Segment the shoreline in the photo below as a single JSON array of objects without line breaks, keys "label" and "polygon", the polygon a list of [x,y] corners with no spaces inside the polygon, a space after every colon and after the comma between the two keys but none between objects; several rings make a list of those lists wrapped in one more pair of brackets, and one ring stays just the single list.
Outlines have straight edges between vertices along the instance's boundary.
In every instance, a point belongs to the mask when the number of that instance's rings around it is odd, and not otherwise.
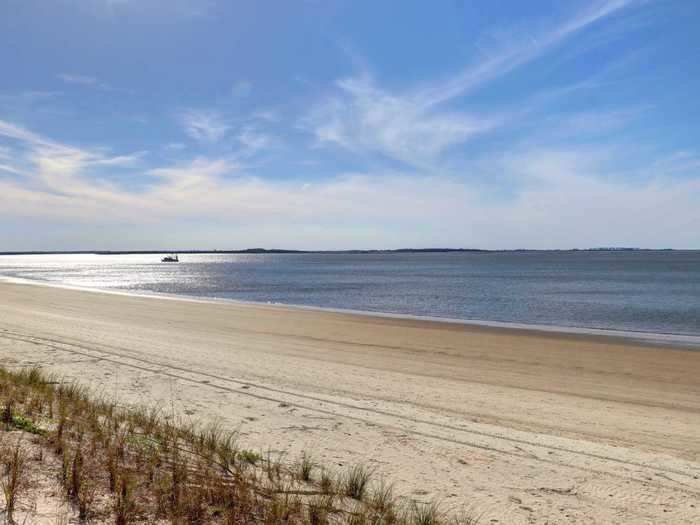
[{"label": "shoreline", "polygon": [[186,420],[214,423],[236,433],[245,448],[293,458],[310,449],[319,463],[338,470],[360,462],[391,482],[410,501],[429,502],[439,498],[447,511],[468,507],[491,523],[515,525],[534,523],[692,523],[700,502],[700,444],[696,438],[700,429],[700,354],[668,346],[634,344],[619,338],[551,333],[288,308],[275,305],[186,300],[107,293],[0,281],[0,361],[9,369],[38,366],[125,406],[164,407]]},{"label": "shoreline", "polygon": [[551,325],[470,319],[465,319],[365,310],[338,308],[296,304],[250,301],[226,298],[201,296],[193,296],[146,291],[132,291],[80,286],[41,280],[0,275],[0,283],[4,282],[35,286],[42,286],[73,290],[133,297],[160,299],[208,304],[230,304],[242,306],[265,307],[346,315],[411,321],[480,328],[543,335],[547,334],[576,337],[602,339],[608,338],[643,347],[669,345],[680,350],[700,351],[700,335],[611,329],[603,328]]}]

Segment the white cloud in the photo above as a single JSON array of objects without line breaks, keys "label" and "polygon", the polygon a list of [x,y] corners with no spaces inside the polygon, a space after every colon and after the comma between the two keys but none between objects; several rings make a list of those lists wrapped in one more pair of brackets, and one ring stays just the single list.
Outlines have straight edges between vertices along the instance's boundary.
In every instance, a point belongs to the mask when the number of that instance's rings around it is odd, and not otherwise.
[{"label": "white cloud", "polygon": [[34,146],[41,146],[54,147],[58,148],[63,146],[57,143],[44,138],[24,128],[2,120],[0,120],[0,135],[5,137],[27,143]]},{"label": "white cloud", "polygon": [[277,112],[269,109],[267,110],[262,110],[254,112],[252,116],[253,119],[259,120],[271,123],[279,122],[281,119]]},{"label": "white cloud", "polygon": [[184,143],[178,142],[170,142],[172,143],[168,143],[163,147],[167,150],[173,151],[182,150],[186,149],[187,147]]},{"label": "white cloud", "polygon": [[340,80],[337,84],[338,91],[318,104],[303,121],[302,127],[311,131],[319,144],[331,144],[356,152],[378,153],[420,168],[432,166],[438,157],[452,146],[463,143],[475,136],[489,131],[510,120],[502,115],[480,115],[450,110],[439,110],[439,106],[538,58],[574,34],[638,1],[636,0],[611,0],[595,3],[554,28],[536,35],[510,42],[495,52],[488,54],[456,75],[445,80],[399,92],[392,92],[377,85],[367,72]]},{"label": "white cloud", "polygon": [[320,144],[333,143],[355,152],[367,151],[382,154],[415,166],[423,166],[451,146],[461,143],[473,136],[491,129],[496,123],[496,118],[482,118],[457,112],[426,112],[409,97],[391,94],[375,86],[370,78],[365,75],[342,80],[338,84],[342,95],[326,101],[307,117],[304,126],[311,128]]},{"label": "white cloud", "polygon": [[257,131],[252,128],[245,128],[238,134],[237,138],[243,149],[243,153],[250,155],[266,150],[272,147],[274,141],[270,135]]},{"label": "white cloud", "polygon": [[[115,192],[107,194],[92,193],[90,200],[78,195],[64,195],[31,191],[0,180],[0,189],[11,204],[2,214],[107,223],[156,224],[165,218],[171,224],[185,224],[194,219],[198,223],[241,228],[257,235],[244,241],[259,244],[328,248],[444,245],[451,246],[555,248],[606,245],[672,246],[681,247],[693,246],[698,242],[694,233],[700,225],[696,204],[700,195],[700,182],[696,179],[671,184],[655,182],[634,188],[570,174],[559,177],[547,176],[548,186],[526,190],[512,201],[488,202],[473,188],[451,178],[407,177],[397,174],[339,176],[321,183],[303,183],[299,181],[268,181],[249,176],[229,177],[237,169],[220,160],[199,159],[188,165],[153,172],[163,177],[163,182],[138,195]],[[196,238],[182,238],[188,244],[198,242]],[[219,247],[228,241],[225,236],[218,239]],[[328,233],[320,236],[309,233],[315,230]],[[373,242],[374,235],[382,239],[379,244]],[[272,226],[276,235],[268,234]]]},{"label": "white cloud", "polygon": [[67,83],[73,84],[77,84],[89,86],[96,85],[99,83],[98,78],[84,75],[79,75],[64,73],[62,73],[56,76]]},{"label": "white cloud", "polygon": [[217,142],[225,136],[230,127],[219,113],[214,111],[207,111],[190,109],[184,112],[180,116],[180,120],[186,133],[192,138],[198,141],[212,143]]},{"label": "white cloud", "polygon": [[44,137],[25,128],[0,120],[0,137],[11,140],[17,145],[10,149],[15,163],[9,167],[16,173],[23,175],[41,190],[50,192],[65,193],[71,192],[85,196],[90,196],[96,191],[100,191],[99,184],[82,176],[86,170],[107,167],[125,167],[134,165],[147,152],[138,152],[128,155],[110,156],[99,150],[89,150],[63,144]]},{"label": "white cloud", "polygon": [[98,78],[91,76],[66,73],[57,74],[57,77],[67,84],[70,84],[99,89],[107,91],[118,91],[114,88],[109,84],[101,81]]},{"label": "white cloud", "polygon": [[100,89],[104,91],[124,91],[113,87],[106,82],[102,82],[97,77],[93,77],[86,75],[77,75],[70,73],[58,73],[57,77],[67,84],[72,84],[89,88]]},{"label": "white cloud", "polygon": [[15,96],[20,99],[24,99],[25,101],[30,102],[43,101],[55,98],[63,93],[59,91],[33,90],[28,90],[19,93]]},{"label": "white cloud", "polygon": [[92,160],[92,164],[98,166],[132,166],[146,155],[146,152],[142,151],[126,155],[121,155],[117,156],[96,158]]},{"label": "white cloud", "polygon": [[540,57],[576,33],[632,5],[641,3],[640,0],[599,0],[588,4],[587,8],[552,29],[534,35],[529,29],[527,36],[507,42],[496,52],[489,53],[478,62],[466,68],[455,76],[443,82],[431,85],[419,90],[415,96],[417,103],[430,107],[462,95],[519,67]]},{"label": "white cloud", "polygon": [[[605,245],[696,247],[700,222],[700,166],[696,166],[698,155],[683,151],[658,161],[664,174],[630,184],[618,181],[610,167],[618,162],[605,151],[536,149],[493,159],[493,167],[524,183],[509,197],[494,197],[477,184],[447,176],[409,175],[399,172],[347,173],[316,181],[299,178],[268,180],[250,175],[236,159],[197,157],[190,161],[143,171],[147,187],[133,190],[94,176],[94,171],[134,162],[134,156],[108,157],[51,141],[32,132],[0,121],[0,129],[27,148],[23,166],[10,165],[23,175],[14,178],[0,177],[0,217],[44,221],[47,228],[56,223],[102,225],[106,228],[146,228],[155,234],[176,226],[183,244],[201,248],[202,231],[207,232],[207,246],[230,246],[231,232],[235,231],[236,246],[257,245],[322,248],[426,246],[470,246],[490,248],[558,248]],[[685,177],[667,178],[665,168],[685,165]],[[0,233],[0,241],[9,247],[12,240]]]},{"label": "white cloud", "polygon": [[272,147],[275,141],[270,134],[260,130],[264,122],[255,122],[263,119],[253,117],[235,129],[221,113],[211,110],[187,110],[179,116],[186,133],[192,138],[200,142],[212,144],[221,142],[224,138],[228,139],[224,144],[234,148],[238,146],[237,154],[249,156]]}]

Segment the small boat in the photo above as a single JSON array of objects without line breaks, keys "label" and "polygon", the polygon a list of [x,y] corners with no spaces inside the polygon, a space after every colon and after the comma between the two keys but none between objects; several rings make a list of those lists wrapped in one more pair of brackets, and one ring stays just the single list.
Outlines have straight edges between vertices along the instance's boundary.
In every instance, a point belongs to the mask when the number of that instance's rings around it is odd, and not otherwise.
[{"label": "small boat", "polygon": [[161,262],[179,262],[179,259],[177,254],[173,254],[173,255],[166,256],[161,259]]}]

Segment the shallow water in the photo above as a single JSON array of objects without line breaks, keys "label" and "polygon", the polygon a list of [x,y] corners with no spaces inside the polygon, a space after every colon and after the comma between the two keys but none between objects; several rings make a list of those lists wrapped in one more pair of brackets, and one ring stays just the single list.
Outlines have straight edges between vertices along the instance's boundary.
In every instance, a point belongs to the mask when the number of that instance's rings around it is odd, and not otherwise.
[{"label": "shallow water", "polygon": [[223,254],[181,255],[179,264],[161,263],[159,255],[56,255],[0,256],[0,275],[81,287],[301,305],[459,319],[675,334],[700,335],[700,252],[641,251],[637,252],[503,252],[481,253],[349,254]]}]

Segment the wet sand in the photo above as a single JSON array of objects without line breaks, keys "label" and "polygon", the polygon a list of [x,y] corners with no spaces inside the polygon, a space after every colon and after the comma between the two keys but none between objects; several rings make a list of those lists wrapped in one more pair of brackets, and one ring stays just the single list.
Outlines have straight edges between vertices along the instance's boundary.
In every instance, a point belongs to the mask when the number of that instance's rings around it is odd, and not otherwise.
[{"label": "wet sand", "polygon": [[700,352],[672,347],[662,348],[611,337],[548,333],[274,307],[139,297],[4,282],[0,282],[0,362],[7,366],[39,365],[83,382],[122,403],[161,404],[185,416],[239,430],[242,446],[284,453],[292,460],[303,450],[311,451],[319,462],[333,469],[363,461],[395,484],[396,491],[418,501],[440,499],[445,509],[467,508],[482,516],[481,523],[696,523],[700,514]]}]

